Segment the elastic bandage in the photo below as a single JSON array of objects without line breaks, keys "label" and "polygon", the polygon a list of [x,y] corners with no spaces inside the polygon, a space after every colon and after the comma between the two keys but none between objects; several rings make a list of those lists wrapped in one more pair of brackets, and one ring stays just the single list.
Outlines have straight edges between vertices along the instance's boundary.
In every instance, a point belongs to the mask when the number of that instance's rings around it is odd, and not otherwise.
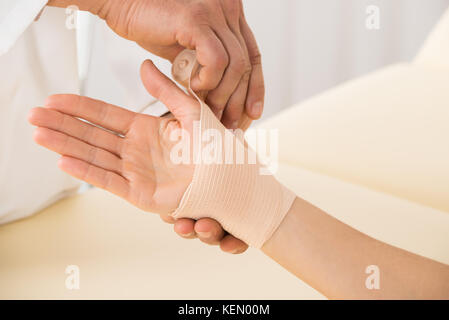
[{"label": "elastic bandage", "polygon": [[[294,193],[283,186],[271,175],[266,174],[267,170],[260,163],[255,152],[249,148],[242,137],[238,137],[224,127],[205,103],[190,89],[190,80],[199,68],[194,51],[186,50],[175,59],[172,72],[175,80],[187,87],[191,95],[195,97],[201,105],[201,114],[196,143],[205,148],[204,136],[215,138],[211,152],[215,155],[210,158],[204,156],[204,151],[196,163],[192,181],[185,193],[178,208],[172,215],[175,219],[184,218],[198,219],[207,217],[217,220],[227,232],[240,239],[252,247],[261,248],[265,242],[269,239],[281,223],[296,197]],[[244,161],[239,155],[238,150],[244,150]]]}]

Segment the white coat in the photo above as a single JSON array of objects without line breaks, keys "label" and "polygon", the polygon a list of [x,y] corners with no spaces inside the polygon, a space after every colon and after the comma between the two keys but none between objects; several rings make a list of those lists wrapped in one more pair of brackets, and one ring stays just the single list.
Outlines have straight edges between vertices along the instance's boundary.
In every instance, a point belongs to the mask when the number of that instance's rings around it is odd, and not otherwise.
[{"label": "white coat", "polygon": [[[0,224],[26,217],[35,213],[62,198],[77,192],[80,183],[58,169],[56,164],[58,156],[36,145],[32,138],[34,128],[27,122],[27,115],[30,109],[43,104],[48,95],[58,93],[82,94],[137,111],[153,103],[155,99],[145,91],[139,77],[139,68],[144,59],[151,59],[160,66],[162,71],[168,71],[169,64],[153,56],[132,42],[122,39],[113,33],[102,20],[87,13],[81,13],[74,19],[75,11],[68,9],[45,7],[47,0],[1,0],[0,5],[0,213]],[[165,113],[164,107],[158,103],[150,107],[146,113],[159,114]]]}]

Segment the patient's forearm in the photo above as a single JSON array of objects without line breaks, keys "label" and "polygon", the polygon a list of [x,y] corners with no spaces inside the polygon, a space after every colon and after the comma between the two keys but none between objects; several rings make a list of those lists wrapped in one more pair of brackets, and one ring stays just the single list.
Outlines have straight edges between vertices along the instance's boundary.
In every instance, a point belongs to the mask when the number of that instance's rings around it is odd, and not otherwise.
[{"label": "patient's forearm", "polygon": [[[280,226],[273,236],[264,246],[262,250],[269,256],[298,277],[328,297],[335,299],[370,299],[374,298],[385,299],[449,299],[449,266],[410,253],[386,244],[369,237],[348,226],[303,200],[297,198],[289,212]],[[367,289],[366,280],[371,275],[366,273],[366,268],[372,265],[379,267],[380,289]]]}]

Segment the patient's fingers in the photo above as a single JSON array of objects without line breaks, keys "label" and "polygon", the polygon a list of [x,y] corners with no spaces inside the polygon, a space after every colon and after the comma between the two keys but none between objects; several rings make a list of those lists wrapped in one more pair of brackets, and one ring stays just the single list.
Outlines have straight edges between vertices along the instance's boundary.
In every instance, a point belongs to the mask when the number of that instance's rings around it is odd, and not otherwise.
[{"label": "patient's fingers", "polygon": [[195,222],[194,220],[185,218],[181,218],[181,219],[176,220],[174,224],[174,230],[177,234],[186,239],[192,239],[196,238],[196,234],[194,230],[194,226]]},{"label": "patient's fingers", "polygon": [[62,133],[46,128],[38,127],[34,134],[34,140],[40,145],[62,155],[79,159],[109,171],[115,172],[119,174],[121,173],[121,160],[115,155],[107,151],[90,145],[77,139]]},{"label": "patient's fingers", "polygon": [[174,224],[176,220],[171,216],[170,215],[162,214],[161,213],[160,217],[163,221],[169,224]]},{"label": "patient's fingers", "polygon": [[197,221],[194,229],[198,237],[201,241],[212,245],[216,245],[220,244],[221,249],[227,253],[238,254],[245,252],[248,248],[247,244],[231,235],[225,235],[225,232],[221,226],[218,222],[212,219],[208,218],[204,218]]},{"label": "patient's fingers", "polygon": [[231,235],[226,235],[222,240],[220,244],[220,248],[224,251],[228,253],[235,254],[239,254],[244,252],[248,249],[248,245],[247,244]]},{"label": "patient's fingers", "polygon": [[64,156],[59,160],[58,165],[63,171],[76,178],[84,181],[95,186],[106,190],[120,197],[125,198],[129,195],[129,185],[127,180],[121,176],[111,171],[108,171],[81,160],[65,156]]},{"label": "patient's fingers", "polygon": [[29,114],[29,122],[36,126],[43,127],[64,133],[70,136],[75,137],[89,144],[106,150],[120,156],[120,154],[122,139],[114,134],[82,121],[76,118],[59,112],[55,110],[44,108],[33,108]]},{"label": "patient's fingers", "polygon": [[219,244],[222,250],[228,253],[235,254],[239,254],[245,252],[248,248],[247,244],[231,235],[225,235],[225,232],[218,222],[209,218],[204,218],[197,221],[191,219],[183,218],[174,222],[174,229],[177,234],[186,239],[193,239],[197,237],[203,242],[212,245],[217,245]]},{"label": "patient's fingers", "polygon": [[126,134],[135,117],[136,113],[127,110],[116,106],[111,105],[101,101],[85,97],[74,95],[64,94],[62,95],[54,95],[47,98],[45,105],[60,112],[87,120],[95,124],[121,134]]},{"label": "patient's fingers", "polygon": [[212,245],[218,245],[226,233],[218,222],[212,219],[208,218],[198,220],[195,224],[194,229],[199,239],[203,242]]}]

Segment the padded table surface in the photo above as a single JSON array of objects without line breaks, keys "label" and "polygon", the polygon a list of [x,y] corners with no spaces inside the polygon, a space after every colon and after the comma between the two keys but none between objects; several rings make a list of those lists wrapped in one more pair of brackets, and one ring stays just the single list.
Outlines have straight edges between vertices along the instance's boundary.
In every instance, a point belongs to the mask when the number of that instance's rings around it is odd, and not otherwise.
[{"label": "padded table surface", "polygon": [[[64,299],[101,299],[105,298],[144,299],[320,299],[324,297],[283,269],[260,252],[253,249],[242,255],[234,256],[223,253],[216,247],[209,247],[196,240],[180,239],[172,230],[172,226],[163,223],[156,215],[144,213],[116,197],[97,189],[59,202],[35,216],[0,227],[0,299],[41,299],[53,298]],[[445,263],[449,263],[449,240],[446,233],[449,228],[449,214],[398,199],[321,175],[283,164],[278,175],[279,179],[299,194],[342,220],[379,239]],[[67,275],[64,270],[70,265],[77,265],[80,269],[80,290],[68,290],[65,285]],[[349,201],[356,198],[360,201]]]}]

